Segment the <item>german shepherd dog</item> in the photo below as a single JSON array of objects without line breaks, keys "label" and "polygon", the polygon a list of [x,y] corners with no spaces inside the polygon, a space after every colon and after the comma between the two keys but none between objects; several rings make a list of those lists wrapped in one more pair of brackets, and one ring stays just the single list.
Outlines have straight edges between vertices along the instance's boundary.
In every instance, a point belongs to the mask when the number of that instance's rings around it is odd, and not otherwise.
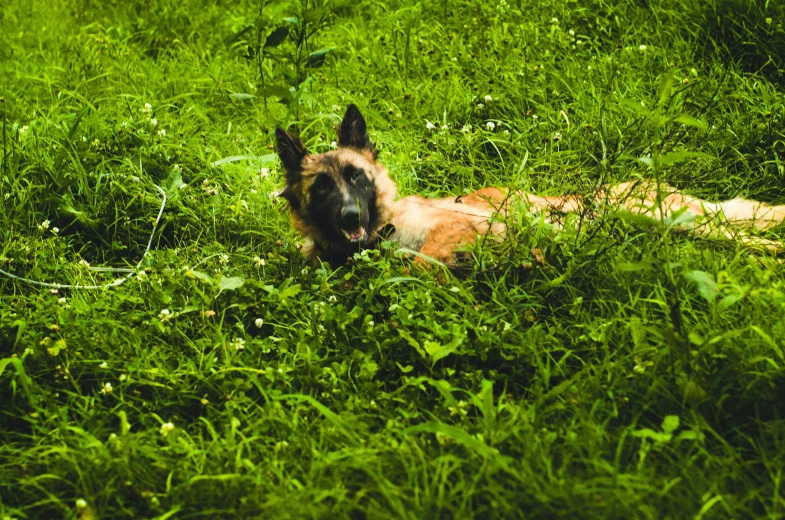
[{"label": "german shepherd dog", "polygon": [[572,195],[550,197],[493,187],[485,188],[465,196],[433,199],[415,195],[397,199],[397,189],[386,168],[377,161],[378,154],[368,135],[365,121],[357,106],[350,104],[338,129],[337,150],[311,155],[299,139],[279,127],[276,132],[278,154],[286,171],[286,188],[280,193],[290,204],[292,226],[306,238],[301,253],[314,264],[324,261],[337,267],[361,249],[374,248],[382,238],[395,241],[402,247],[419,252],[418,261],[428,257],[448,265],[455,265],[457,251],[471,245],[479,237],[489,234],[498,239],[503,239],[506,228],[502,217],[514,201],[520,201],[536,212],[545,212],[546,219],[556,223],[555,215],[578,212],[593,202],[605,202],[621,210],[655,219],[687,213],[695,217],[688,225],[687,232],[740,240],[745,244],[781,251],[781,243],[738,233],[738,228],[759,231],[770,229],[785,220],[785,205],[775,206],[740,198],[717,204],[679,193],[672,187],[650,181],[623,183],[599,189],[591,201]]}]

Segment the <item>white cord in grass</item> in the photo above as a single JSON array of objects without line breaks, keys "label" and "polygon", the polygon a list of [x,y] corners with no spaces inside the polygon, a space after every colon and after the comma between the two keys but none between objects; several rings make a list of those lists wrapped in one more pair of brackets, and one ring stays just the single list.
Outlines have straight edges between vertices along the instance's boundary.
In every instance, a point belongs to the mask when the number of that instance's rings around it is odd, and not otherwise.
[{"label": "white cord in grass", "polygon": [[134,269],[126,268],[96,267],[88,268],[93,271],[106,272],[123,272],[128,274],[111,282],[100,285],[80,285],[53,283],[37,281],[18,276],[0,269],[0,274],[18,281],[33,285],[57,289],[83,289],[90,290],[110,288],[119,286],[137,274],[144,260],[151,248],[152,242],[167,202],[167,197],[165,191],[157,185],[154,185],[162,197],[162,202],[145,250],[140,260]]}]

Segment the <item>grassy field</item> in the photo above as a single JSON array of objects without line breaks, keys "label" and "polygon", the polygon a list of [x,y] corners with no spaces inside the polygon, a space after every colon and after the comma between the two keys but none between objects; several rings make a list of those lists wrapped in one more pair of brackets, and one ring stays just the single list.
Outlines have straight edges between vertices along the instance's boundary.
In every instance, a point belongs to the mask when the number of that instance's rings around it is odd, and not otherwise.
[{"label": "grassy field", "polygon": [[[740,196],[785,204],[785,3],[742,0],[685,0],[301,1],[150,0],[135,2],[84,0],[7,0],[0,5],[0,111],[2,118],[0,269],[43,282],[100,285],[125,276],[91,267],[141,268],[122,285],[102,290],[53,290],[0,277],[0,518],[687,518],[785,518],[785,270],[777,258],[730,243],[679,236],[660,225],[601,212],[595,220],[575,219],[559,234],[525,210],[513,217],[514,237],[506,243],[478,246],[465,276],[415,268],[388,243],[345,266],[307,268],[288,223],[286,204],[275,196],[283,183],[273,144],[275,126],[295,125],[312,151],[329,151],[346,104],[358,104],[402,194],[454,195],[496,184],[548,194],[588,193],[596,184],[656,176],[694,195],[716,200]],[[144,254],[162,200],[156,185],[169,197],[148,256]]]}]

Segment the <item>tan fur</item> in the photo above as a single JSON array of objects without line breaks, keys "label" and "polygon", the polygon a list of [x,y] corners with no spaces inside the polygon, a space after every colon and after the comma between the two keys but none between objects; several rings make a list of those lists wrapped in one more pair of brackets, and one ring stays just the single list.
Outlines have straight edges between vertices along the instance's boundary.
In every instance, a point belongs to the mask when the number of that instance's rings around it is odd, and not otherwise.
[{"label": "tan fur", "polygon": [[749,246],[777,251],[784,250],[781,243],[754,236],[750,232],[765,231],[785,221],[785,205],[774,206],[741,198],[715,203],[678,192],[675,188],[649,180],[626,182],[601,188],[589,200],[574,195],[545,196],[493,187],[455,198],[430,199],[415,195],[396,200],[397,190],[385,167],[376,161],[376,149],[367,134],[365,121],[356,106],[350,104],[338,131],[339,150],[310,156],[300,141],[281,129],[276,130],[279,154],[287,169],[287,187],[284,194],[292,205],[291,219],[294,228],[306,238],[302,253],[314,263],[318,263],[320,252],[343,249],[344,259],[353,253],[343,244],[330,243],[309,221],[307,210],[312,183],[318,174],[328,174],[342,193],[349,193],[341,173],[346,165],[364,171],[374,183],[379,218],[375,228],[367,230],[369,239],[361,245],[371,247],[381,236],[381,230],[393,226],[394,232],[384,234],[404,248],[420,252],[420,260],[426,256],[448,264],[454,263],[456,251],[474,243],[478,236],[503,241],[506,233],[504,219],[512,202],[521,202],[559,228],[561,214],[587,211],[594,214],[602,207],[610,211],[621,210],[663,221],[680,211],[691,214],[695,218],[679,218],[679,229],[699,235],[732,239]]}]

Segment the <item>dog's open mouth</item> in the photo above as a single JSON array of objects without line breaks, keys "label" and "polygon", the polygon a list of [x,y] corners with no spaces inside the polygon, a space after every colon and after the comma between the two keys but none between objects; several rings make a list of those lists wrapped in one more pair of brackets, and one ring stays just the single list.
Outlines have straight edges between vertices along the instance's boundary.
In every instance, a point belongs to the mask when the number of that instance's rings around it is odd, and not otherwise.
[{"label": "dog's open mouth", "polygon": [[366,232],[365,228],[362,226],[351,230],[341,229],[342,232],[346,238],[348,240],[353,243],[359,242],[365,238]]}]

